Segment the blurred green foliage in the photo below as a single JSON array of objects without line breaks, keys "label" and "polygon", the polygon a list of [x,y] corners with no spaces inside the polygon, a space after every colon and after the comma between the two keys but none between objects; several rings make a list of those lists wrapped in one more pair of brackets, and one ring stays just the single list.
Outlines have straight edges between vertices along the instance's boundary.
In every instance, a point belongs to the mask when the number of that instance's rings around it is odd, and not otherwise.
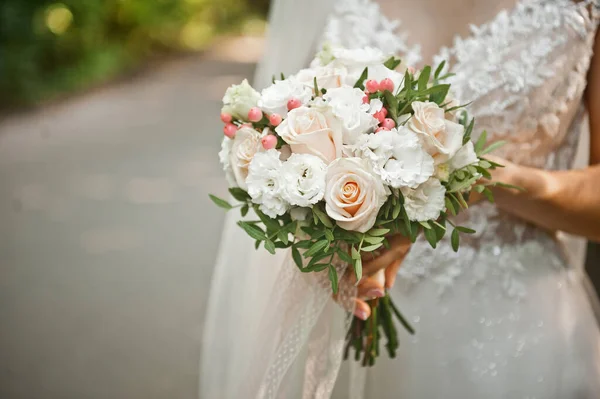
[{"label": "blurred green foliage", "polygon": [[149,58],[173,52],[186,51],[197,51],[206,47],[214,36],[221,33],[243,29],[244,21],[265,18],[269,0],[64,0],[60,2],[43,0],[1,0],[0,8],[0,107],[33,104],[65,92],[87,87],[92,84],[105,81],[138,66]]}]

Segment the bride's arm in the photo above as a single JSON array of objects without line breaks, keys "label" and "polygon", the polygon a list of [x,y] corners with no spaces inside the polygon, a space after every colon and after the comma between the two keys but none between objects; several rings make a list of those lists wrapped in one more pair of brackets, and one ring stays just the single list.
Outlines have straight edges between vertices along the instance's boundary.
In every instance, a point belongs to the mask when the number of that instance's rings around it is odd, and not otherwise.
[{"label": "bride's arm", "polygon": [[517,192],[499,188],[494,189],[498,207],[549,230],[559,230],[586,237],[595,241],[600,241],[600,39],[598,34],[595,45],[595,55],[591,64],[586,95],[586,102],[590,116],[590,160],[591,166],[581,170],[559,171],[548,171],[520,166],[501,161],[508,166],[496,171],[494,179],[499,181],[508,182],[525,188],[526,192]]}]

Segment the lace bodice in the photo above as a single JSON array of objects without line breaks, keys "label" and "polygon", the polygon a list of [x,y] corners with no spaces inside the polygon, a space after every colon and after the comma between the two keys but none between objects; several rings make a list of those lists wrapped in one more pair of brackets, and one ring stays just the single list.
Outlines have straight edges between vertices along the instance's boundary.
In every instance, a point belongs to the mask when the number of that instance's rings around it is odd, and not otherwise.
[{"label": "lace bodice", "polygon": [[[579,137],[588,127],[587,114],[582,104],[587,72],[592,54],[594,38],[600,15],[597,1],[545,0],[520,0],[512,9],[499,12],[491,21],[479,26],[472,26],[470,34],[464,38],[456,37],[452,47],[440,49],[433,62],[448,61],[447,70],[455,74],[449,79],[456,97],[463,103],[471,102],[469,113],[476,118],[476,134],[486,129],[491,140],[504,140],[508,143],[496,153],[516,163],[545,169],[567,169],[572,166]],[[505,287],[508,295],[520,297],[526,294],[525,287],[520,284],[518,276],[532,256],[544,255],[549,263],[560,267],[566,264],[554,239],[546,233],[522,221],[500,213],[491,203],[472,207],[462,222],[477,229],[478,233],[462,241],[459,253],[455,255],[447,244],[432,252],[425,242],[417,242],[401,269],[401,274],[407,281],[417,281],[426,276],[437,283],[442,291],[458,277],[467,274],[476,283],[492,270]],[[339,0],[326,28],[323,40],[349,47],[377,46],[386,52],[399,54],[409,64],[418,64],[421,59],[419,46],[408,47],[405,35],[397,33],[400,22],[389,20],[380,13],[378,5],[368,0]]]}]

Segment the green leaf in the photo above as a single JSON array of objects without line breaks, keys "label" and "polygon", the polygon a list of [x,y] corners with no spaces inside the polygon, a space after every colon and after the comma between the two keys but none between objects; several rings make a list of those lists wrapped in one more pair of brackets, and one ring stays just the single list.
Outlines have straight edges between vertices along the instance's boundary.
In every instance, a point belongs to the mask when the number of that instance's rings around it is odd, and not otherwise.
[{"label": "green leaf", "polygon": [[437,79],[438,79],[446,63],[446,62],[444,59],[437,67],[434,74],[434,78]]},{"label": "green leaf", "polygon": [[238,187],[233,187],[229,189],[230,194],[237,200],[241,202],[246,202],[250,200],[251,198],[249,194],[244,190]]},{"label": "green leaf", "polygon": [[486,187],[483,185],[478,184],[480,185],[474,185],[474,190],[479,193],[482,193],[485,189]]},{"label": "green leaf", "polygon": [[378,244],[372,245],[364,247],[361,248],[361,252],[370,252],[374,251],[379,248],[384,244],[380,243]]},{"label": "green leaf", "polygon": [[337,250],[338,255],[342,261],[343,261],[350,264],[353,263],[353,260],[351,256],[346,252],[340,249]]},{"label": "green leaf", "polygon": [[273,233],[273,234],[278,231],[281,227],[278,220],[270,218],[270,217],[266,215],[255,205],[254,210],[257,215],[261,221],[266,226],[267,230]]},{"label": "green leaf", "polygon": [[285,76],[282,72],[280,75],[281,80],[285,80]]},{"label": "green leaf", "polygon": [[454,251],[457,252],[459,247],[460,241],[460,239],[458,231],[456,230],[457,229],[453,230],[451,237],[451,244]]},{"label": "green leaf", "polygon": [[384,241],[385,239],[385,237],[374,237],[366,235],[364,238],[364,241],[370,244],[378,244]]},{"label": "green leaf", "polygon": [[425,66],[421,71],[419,76],[418,83],[418,89],[421,90],[425,90],[429,81],[430,76],[431,72],[431,67],[429,66]]},{"label": "green leaf", "polygon": [[245,230],[248,235],[256,240],[265,241],[267,238],[264,231],[259,227],[253,224],[249,224],[249,223],[243,221],[239,221],[238,224],[241,228]]},{"label": "green leaf", "polygon": [[360,254],[357,249],[353,246],[351,250],[351,254],[352,258],[356,260],[361,258]]},{"label": "green leaf", "polygon": [[434,229],[425,229],[424,232],[425,237],[431,246],[431,247],[435,249],[437,245],[437,235]]},{"label": "green leaf", "polygon": [[463,233],[468,234],[472,234],[476,233],[476,231],[472,229],[462,226],[456,226],[455,229]]},{"label": "green leaf", "polygon": [[420,224],[426,229],[431,229],[431,227],[428,222],[419,222],[419,224]]},{"label": "green leaf", "polygon": [[330,243],[326,240],[322,240],[318,241],[314,244],[304,253],[304,257],[307,258],[307,257],[311,257],[321,251],[329,247]]},{"label": "green leaf", "polygon": [[314,214],[321,222],[324,225],[329,228],[333,228],[333,224],[331,220],[328,215],[319,208],[319,207],[315,205],[312,209]]},{"label": "green leaf", "polygon": [[368,75],[368,67],[366,67],[358,79],[354,86],[354,88],[359,88],[362,90],[366,89],[365,88],[364,85],[364,81],[367,79]]},{"label": "green leaf", "polygon": [[480,160],[478,165],[482,168],[488,169],[492,167],[492,166],[488,161],[481,159],[483,160]]},{"label": "green leaf", "polygon": [[329,280],[330,278],[333,294],[337,294],[338,292],[338,277],[337,272],[334,266],[333,265],[329,265]]},{"label": "green leaf", "polygon": [[395,70],[398,65],[400,65],[401,61],[400,59],[397,59],[393,56],[387,60],[384,64],[384,66],[391,70]]},{"label": "green leaf", "polygon": [[439,105],[443,102],[447,95],[450,88],[450,84],[443,84],[435,86],[434,86],[427,90],[431,90],[431,94],[430,95],[429,100]]},{"label": "green leaf", "polygon": [[314,272],[320,272],[324,270],[330,266],[330,264],[328,263],[320,263],[322,264],[317,264],[311,267],[311,271]]},{"label": "green leaf", "polygon": [[314,87],[314,95],[317,96],[318,96],[320,92],[319,89],[316,76],[315,76],[313,81]]},{"label": "green leaf", "polygon": [[298,248],[303,249],[308,249],[312,245],[312,241],[310,240],[303,240],[298,242],[294,245]]},{"label": "green leaf", "polygon": [[303,268],[303,264],[302,257],[297,247],[296,246],[292,246],[292,256],[295,263],[297,267],[301,269]]},{"label": "green leaf", "polygon": [[210,199],[218,206],[226,210],[231,210],[233,207],[230,203],[222,199],[211,194],[209,194]]},{"label": "green leaf", "polygon": [[435,221],[433,222],[434,224],[434,229],[436,233],[437,241],[439,242],[444,236],[446,232],[445,221],[444,217],[443,219],[442,217],[442,224],[439,223]]},{"label": "green leaf", "polygon": [[466,126],[465,131],[463,138],[463,145],[464,145],[469,141],[470,141],[472,133],[474,126],[475,119],[473,118],[472,118],[469,124]]},{"label": "green leaf", "polygon": [[487,132],[485,131],[483,131],[474,146],[475,153],[479,156],[485,145],[487,138]]},{"label": "green leaf", "polygon": [[362,278],[363,271],[362,268],[362,260],[360,257],[356,259],[355,260],[353,267],[354,265],[355,275],[358,283]]},{"label": "green leaf", "polygon": [[248,204],[244,204],[246,205],[242,206],[241,211],[241,216],[244,217],[248,214],[249,210],[249,206]]},{"label": "green leaf", "polygon": [[262,241],[260,240],[256,240],[254,246],[256,251],[257,250],[258,250]]},{"label": "green leaf", "polygon": [[326,237],[328,241],[332,242],[335,239],[333,234],[331,230],[325,230],[325,237]]},{"label": "green leaf", "polygon": [[267,239],[264,244],[265,249],[272,254],[275,254],[275,245],[271,240]]},{"label": "green leaf", "polygon": [[484,155],[495,151],[496,150],[500,148],[506,144],[506,141],[498,141],[491,144],[491,145],[486,148],[482,150],[480,155]]},{"label": "green leaf", "polygon": [[420,224],[417,222],[411,222],[410,224],[409,237],[412,243],[413,242],[414,243],[415,242],[420,229]]},{"label": "green leaf", "polygon": [[525,188],[518,186],[501,182],[495,182],[494,185],[495,186],[516,190],[521,192],[525,192],[526,190]]},{"label": "green leaf", "polygon": [[390,92],[386,90],[385,92],[384,90],[384,98],[386,102],[388,105],[388,110],[389,108],[391,118],[395,121],[397,120],[398,105],[398,101],[396,97]]},{"label": "green leaf", "polygon": [[277,236],[281,242],[282,240],[282,242],[287,245],[289,242],[289,233],[283,229],[282,229],[277,232]]},{"label": "green leaf", "polygon": [[457,214],[453,204],[452,205],[452,201],[447,197],[446,196],[445,201],[446,209],[450,211],[454,217],[455,215],[456,217],[456,213]]},{"label": "green leaf", "polygon": [[372,229],[368,231],[368,234],[371,236],[384,236],[390,232],[390,229],[385,228],[381,228],[379,229]]},{"label": "green leaf", "polygon": [[494,203],[495,201],[493,195],[493,194],[490,189],[486,187],[484,191],[481,193],[487,198],[489,202]]},{"label": "green leaf", "polygon": [[397,219],[400,214],[400,213],[403,208],[399,201],[394,207],[393,214],[392,212],[392,217],[394,220]]}]

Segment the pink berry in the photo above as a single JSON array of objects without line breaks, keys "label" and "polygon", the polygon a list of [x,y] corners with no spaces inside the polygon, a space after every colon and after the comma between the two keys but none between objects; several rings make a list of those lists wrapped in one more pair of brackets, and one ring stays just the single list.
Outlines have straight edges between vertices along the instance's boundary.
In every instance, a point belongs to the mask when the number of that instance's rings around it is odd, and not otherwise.
[{"label": "pink berry", "polygon": [[370,103],[370,99],[369,99],[368,95],[365,95],[362,99],[363,104],[367,104]]},{"label": "pink berry", "polygon": [[390,129],[386,129],[385,127],[380,127],[376,129],[375,133],[377,133],[381,131],[385,131]]},{"label": "pink berry", "polygon": [[225,123],[231,123],[232,119],[232,115],[227,113],[221,113],[220,118],[221,116],[221,120]]},{"label": "pink berry", "polygon": [[288,101],[287,105],[288,111],[290,111],[294,109],[299,108],[302,104],[300,100],[296,98],[292,98]]},{"label": "pink berry", "polygon": [[378,91],[379,91],[380,87],[379,88],[379,83],[375,80],[370,79],[369,81],[368,79],[365,85],[366,88],[369,93],[374,93]]},{"label": "pink berry", "polygon": [[265,135],[261,140],[262,147],[268,150],[271,149],[275,148],[277,144],[277,138],[273,135]]},{"label": "pink berry", "polygon": [[390,130],[396,126],[396,125],[393,119],[387,118],[381,123],[381,126],[388,130]]},{"label": "pink berry", "polygon": [[388,112],[387,111],[385,108],[382,108],[381,110],[374,113],[373,116],[375,118],[381,123],[383,123],[386,117]]},{"label": "pink berry", "polygon": [[224,127],[224,133],[228,138],[233,139],[235,136],[238,129],[237,128],[234,124],[230,123],[227,123]]},{"label": "pink berry", "polygon": [[250,109],[248,113],[248,120],[250,120],[252,122],[258,122],[262,119],[263,115],[262,111],[257,107],[254,107]]},{"label": "pink berry", "polygon": [[385,79],[384,79],[379,83],[379,87],[381,91],[386,91],[393,92],[394,88],[394,83],[391,79],[387,78]]},{"label": "pink berry", "polygon": [[273,114],[269,116],[269,120],[271,125],[277,127],[282,121],[282,117],[278,114]]}]

